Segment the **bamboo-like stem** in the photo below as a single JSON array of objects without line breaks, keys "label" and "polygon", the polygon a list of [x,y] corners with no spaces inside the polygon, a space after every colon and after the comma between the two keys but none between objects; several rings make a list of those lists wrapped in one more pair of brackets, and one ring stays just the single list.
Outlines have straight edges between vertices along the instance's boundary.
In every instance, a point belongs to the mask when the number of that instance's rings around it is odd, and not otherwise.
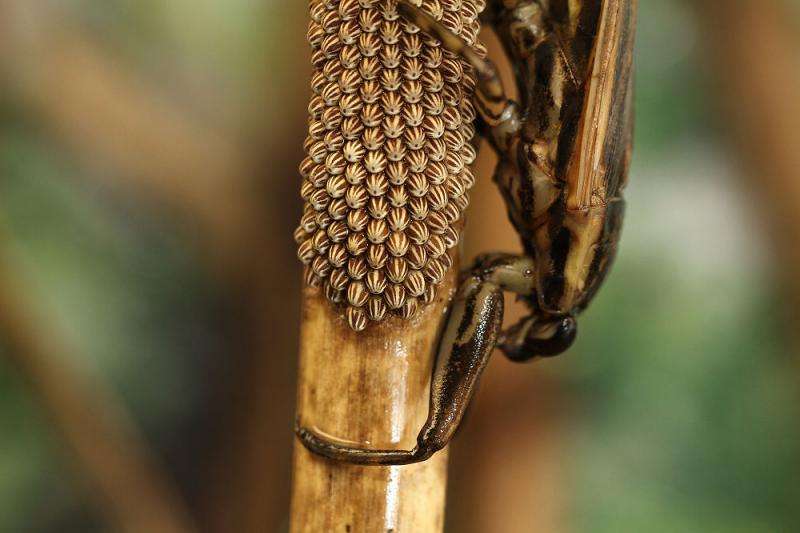
[{"label": "bamboo-like stem", "polygon": [[70,357],[64,341],[48,328],[45,332],[36,326],[39,322],[32,311],[27,308],[17,285],[13,283],[5,269],[0,274],[0,343],[2,354],[26,380],[40,406],[74,454],[78,468],[92,489],[100,511],[105,514],[115,530],[130,533],[154,532],[183,533],[195,531],[189,512],[176,489],[150,455],[142,439],[114,394],[70,364]]},{"label": "bamboo-like stem", "polygon": [[[361,446],[380,448],[413,448],[428,411],[430,381],[439,331],[454,285],[456,264],[440,288],[436,301],[409,321],[392,319],[357,333],[350,329],[338,310],[314,288],[304,289],[298,397],[298,412],[301,424],[325,435]],[[390,467],[358,466],[331,461],[314,455],[297,442],[295,446],[291,516],[291,531],[295,533],[329,531],[375,532],[379,531],[435,533],[443,528],[446,478],[447,450],[422,463]]]}]

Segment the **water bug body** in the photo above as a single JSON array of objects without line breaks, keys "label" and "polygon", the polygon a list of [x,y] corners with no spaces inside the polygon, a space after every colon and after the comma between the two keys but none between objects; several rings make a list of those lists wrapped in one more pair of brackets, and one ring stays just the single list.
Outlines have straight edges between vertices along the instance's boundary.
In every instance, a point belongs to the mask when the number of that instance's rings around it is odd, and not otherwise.
[{"label": "water bug body", "polygon": [[[346,6],[369,22],[377,5],[386,22],[402,21],[403,27],[446,59],[430,72],[440,72],[448,58],[454,73],[440,76],[445,85],[459,70],[464,88],[457,106],[442,108],[461,111],[458,143],[444,143],[452,151],[445,154],[447,194],[413,195],[424,190],[410,175],[428,177],[418,154],[429,152],[431,139],[423,134],[406,137],[405,150],[365,151],[363,170],[356,173],[376,191],[391,190],[378,179],[391,156],[407,163],[409,175],[402,187],[408,203],[425,199],[425,218],[411,209],[410,218],[419,223],[407,236],[427,237],[426,248],[439,235],[453,237],[438,245],[442,252],[434,262],[410,261],[411,247],[388,231],[389,215],[378,218],[370,208],[347,211],[334,195],[347,196],[345,151],[328,153],[327,134],[340,131],[328,121],[339,116],[320,94],[339,94],[325,74],[323,44],[315,53],[315,65],[327,81],[315,87],[307,160],[303,163],[306,210],[298,235],[309,282],[321,286],[333,302],[345,301],[351,325],[358,330],[374,317],[371,305],[396,312],[405,317],[414,314],[404,306],[423,304],[447,264],[445,250],[453,246],[471,179],[467,162],[475,158],[471,143],[472,119],[499,156],[494,178],[503,195],[510,219],[521,239],[525,255],[489,254],[479,257],[466,273],[453,300],[432,377],[429,414],[413,450],[377,450],[357,448],[327,440],[307,428],[297,427],[298,437],[307,448],[328,458],[366,465],[405,464],[424,460],[447,444],[455,432],[493,350],[498,347],[514,362],[562,353],[572,344],[577,332],[576,316],[589,304],[607,274],[615,256],[624,210],[622,195],[630,162],[632,131],[632,61],[636,0],[490,0],[481,18],[495,30],[515,70],[520,102],[509,100],[494,67],[475,40],[477,21],[468,32],[448,21],[461,9],[475,21],[483,2],[431,0],[386,2],[312,2],[312,44],[326,42],[318,33],[329,10]],[[348,250],[336,244],[353,238],[377,264],[367,261],[363,293],[360,278],[349,278]],[[505,291],[517,294],[528,306],[530,314],[506,331],[501,331]],[[366,240],[361,240],[333,215],[348,217],[354,212],[366,229]],[[372,251],[377,239],[388,252],[379,257]],[[346,155],[362,154],[361,145],[351,147]],[[325,45],[344,55],[342,43]],[[328,74],[345,77],[337,65]],[[416,113],[408,113],[414,122],[425,121]],[[452,164],[456,145],[462,158]],[[420,98],[430,95],[423,87]]]}]

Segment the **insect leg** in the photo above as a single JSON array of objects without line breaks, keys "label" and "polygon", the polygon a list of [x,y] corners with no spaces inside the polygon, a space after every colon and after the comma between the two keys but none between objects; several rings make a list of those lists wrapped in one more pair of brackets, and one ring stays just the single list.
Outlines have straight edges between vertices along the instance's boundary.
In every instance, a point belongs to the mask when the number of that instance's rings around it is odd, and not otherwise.
[{"label": "insect leg", "polygon": [[[535,290],[535,270],[532,258],[505,254],[490,254],[479,258],[462,283],[452,305],[452,309],[442,337],[432,379],[428,417],[418,436],[415,448],[411,450],[368,449],[348,446],[331,441],[304,427],[296,427],[297,436],[306,448],[317,454],[334,460],[363,465],[400,465],[424,461],[447,445],[456,431],[477,388],[478,380],[501,336],[504,302],[503,291],[529,297]],[[566,330],[574,335],[574,320],[561,318],[554,329],[549,321],[540,323],[529,317],[520,324],[518,333],[523,338],[519,343],[513,330],[504,336],[502,347],[512,360],[525,360],[530,350],[536,355],[549,355],[565,349],[559,324],[573,324]]]},{"label": "insect leg", "polygon": [[362,465],[390,465],[407,464],[425,460],[448,444],[457,428],[477,387],[478,380],[494,349],[502,326],[503,304],[503,289],[490,277],[484,277],[481,272],[475,271],[464,280],[452,304],[452,310],[443,334],[432,378],[428,419],[417,437],[417,446],[412,450],[374,450],[345,446],[326,439],[305,428],[297,427],[296,433],[303,444],[313,452],[331,459]]},{"label": "insect leg", "polygon": [[531,360],[537,357],[549,357],[561,354],[570,347],[577,334],[577,323],[574,317],[566,316],[548,320],[543,320],[535,314],[525,318],[505,332],[501,336],[498,346],[510,360],[517,362],[523,362]]},{"label": "insect leg", "polygon": [[498,346],[509,359],[518,362],[528,361],[536,357],[548,357],[561,354],[569,348],[577,335],[577,323],[572,315],[545,315],[536,309],[537,305],[534,296],[536,290],[534,265],[533,260],[527,257],[502,254],[490,254],[478,258],[471,271],[504,290],[526,298],[534,309],[532,314],[502,333],[498,341]]},{"label": "insect leg", "polygon": [[466,60],[476,71],[478,82],[478,90],[485,99],[493,103],[504,103],[508,100],[506,96],[502,81],[495,66],[490,60],[482,58],[471,46],[462,39],[419,8],[413,5],[407,0],[398,0],[398,12],[405,18],[427,33],[437,38],[446,49]]},{"label": "insect leg", "polygon": [[398,0],[398,11],[402,16],[422,29],[422,30],[440,40],[445,49],[461,57],[471,65],[475,71],[477,79],[477,105],[482,119],[488,127],[493,143],[499,151],[503,152],[512,138],[520,130],[521,122],[517,104],[507,96],[501,78],[495,65],[491,60],[481,57],[478,52],[462,39],[426,13],[406,0]]}]

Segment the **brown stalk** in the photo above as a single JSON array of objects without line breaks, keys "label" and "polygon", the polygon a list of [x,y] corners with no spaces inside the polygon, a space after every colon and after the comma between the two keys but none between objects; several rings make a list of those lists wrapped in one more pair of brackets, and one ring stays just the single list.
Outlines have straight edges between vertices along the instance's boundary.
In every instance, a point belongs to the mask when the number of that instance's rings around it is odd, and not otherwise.
[{"label": "brown stalk", "polygon": [[[323,434],[364,447],[411,449],[428,413],[429,390],[437,337],[457,270],[451,269],[449,277],[440,287],[438,299],[409,321],[394,318],[360,333],[352,331],[336,309],[314,288],[304,289],[298,393],[298,411],[301,424]],[[314,533],[322,531],[395,531],[434,532],[443,530],[447,452],[440,452],[425,462],[404,466],[379,467],[355,465],[333,461],[314,455],[297,442],[295,446],[291,523],[292,533]]]},{"label": "brown stalk", "polygon": [[[469,168],[475,160],[472,98],[477,67],[471,70],[444,56],[441,46],[477,46],[479,1],[466,0],[444,8],[437,3],[422,5],[422,12],[407,4],[379,3],[374,8],[356,0],[345,0],[337,4],[315,0],[309,4],[308,38],[313,67],[305,159],[300,163],[303,214],[295,234],[299,258],[305,265],[298,387],[298,424],[316,455],[296,440],[290,529],[295,533],[325,531],[442,531],[444,516],[447,453],[443,452],[421,462],[402,466],[358,466],[351,460],[368,450],[385,465],[391,449],[410,461],[444,446],[449,423],[457,424],[461,412],[442,412],[470,395],[468,391],[452,392],[458,365],[469,375],[474,364],[449,353],[437,365],[438,396],[431,400],[431,381],[440,335],[458,275],[458,261],[452,261],[474,177]],[[347,446],[352,452],[326,454],[320,440]],[[420,36],[409,20],[439,37],[446,45]],[[431,18],[458,33],[458,37],[436,31]],[[430,437],[417,437],[432,410]],[[351,43],[352,32],[362,32],[358,47]],[[473,335],[466,326],[457,335]]]},{"label": "brown stalk", "polygon": [[52,331],[52,326],[42,331],[40,317],[28,307],[22,291],[7,269],[7,258],[3,257],[0,275],[0,341],[3,347],[2,354],[27,382],[40,406],[73,453],[79,471],[91,489],[98,508],[118,532],[139,533],[146,531],[172,533],[188,533],[195,530],[188,509],[170,480],[164,476],[164,470],[149,453],[148,448],[116,396],[76,366],[67,342]]}]

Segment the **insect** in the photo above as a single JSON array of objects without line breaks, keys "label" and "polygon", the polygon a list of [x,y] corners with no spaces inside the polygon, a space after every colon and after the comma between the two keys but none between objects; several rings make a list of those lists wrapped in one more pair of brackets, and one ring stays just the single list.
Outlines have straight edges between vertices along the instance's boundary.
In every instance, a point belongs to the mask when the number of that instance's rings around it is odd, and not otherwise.
[{"label": "insect", "polygon": [[[522,241],[524,255],[490,254],[479,257],[464,274],[445,326],[432,379],[429,415],[413,450],[378,450],[349,447],[326,439],[302,427],[296,430],[305,447],[328,458],[364,465],[406,464],[425,460],[450,442],[476,389],[478,380],[496,346],[515,362],[560,354],[572,344],[577,332],[576,316],[589,304],[607,274],[615,256],[625,206],[622,196],[630,161],[632,141],[632,54],[637,0],[490,0],[480,18],[495,30],[516,73],[519,103],[507,96],[493,63],[434,18],[405,0],[398,1],[398,12],[471,66],[476,76],[477,129],[499,155],[494,178],[504,197],[510,219]],[[529,315],[507,330],[502,330],[504,292],[514,293],[526,303]]]}]

